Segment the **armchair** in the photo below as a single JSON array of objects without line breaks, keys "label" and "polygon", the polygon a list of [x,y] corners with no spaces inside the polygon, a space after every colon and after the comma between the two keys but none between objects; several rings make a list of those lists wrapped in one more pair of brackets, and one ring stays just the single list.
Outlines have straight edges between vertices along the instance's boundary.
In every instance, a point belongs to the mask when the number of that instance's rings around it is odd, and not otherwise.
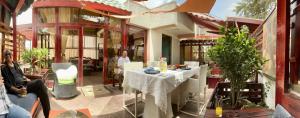
[{"label": "armchair", "polygon": [[76,96],[80,93],[77,90],[76,86],[77,72],[78,74],[76,66],[71,64],[72,63],[52,63],[52,69],[56,76],[55,80],[54,81],[53,95],[57,98],[71,98]]}]

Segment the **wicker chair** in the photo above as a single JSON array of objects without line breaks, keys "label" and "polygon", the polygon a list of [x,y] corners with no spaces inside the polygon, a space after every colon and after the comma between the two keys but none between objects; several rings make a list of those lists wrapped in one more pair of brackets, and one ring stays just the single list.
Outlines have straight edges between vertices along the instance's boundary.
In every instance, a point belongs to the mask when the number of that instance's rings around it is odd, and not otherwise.
[{"label": "wicker chair", "polygon": [[60,98],[64,99],[67,98],[71,98],[76,96],[80,93],[77,90],[76,86],[77,72],[78,74],[76,66],[71,64],[72,63],[52,63],[52,69],[53,71],[56,75],[53,91],[54,92],[52,92],[55,97],[60,99]]}]

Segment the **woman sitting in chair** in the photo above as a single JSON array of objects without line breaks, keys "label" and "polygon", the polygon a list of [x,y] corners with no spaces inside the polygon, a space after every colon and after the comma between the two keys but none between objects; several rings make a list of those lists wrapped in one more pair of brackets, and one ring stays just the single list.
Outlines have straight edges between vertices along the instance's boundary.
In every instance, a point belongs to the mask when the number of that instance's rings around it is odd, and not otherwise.
[{"label": "woman sitting in chair", "polygon": [[34,80],[32,81],[26,78],[23,73],[18,64],[19,63],[13,62],[12,58],[12,54],[10,51],[6,50],[4,53],[5,59],[4,65],[1,68],[1,72],[4,79],[4,84],[8,93],[18,95],[23,95],[27,93],[33,93],[37,95],[41,102],[43,109],[43,111],[45,118],[48,118],[50,109],[50,104],[48,94],[48,90],[42,81],[43,80]]}]

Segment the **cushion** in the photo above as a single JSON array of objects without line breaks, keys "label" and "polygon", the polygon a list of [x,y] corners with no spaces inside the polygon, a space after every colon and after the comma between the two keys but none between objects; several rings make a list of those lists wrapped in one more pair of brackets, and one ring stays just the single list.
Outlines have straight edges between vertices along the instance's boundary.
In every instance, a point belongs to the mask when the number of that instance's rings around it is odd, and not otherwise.
[{"label": "cushion", "polygon": [[76,81],[73,80],[77,78],[77,70],[76,66],[72,65],[67,69],[59,69],[55,72],[57,76],[58,82],[58,84],[72,84]]},{"label": "cushion", "polygon": [[10,94],[8,94],[8,96],[13,103],[25,109],[30,112],[31,112],[32,108],[34,104],[37,99],[37,96],[36,95],[32,93],[28,93],[26,97],[21,97],[16,95]]}]

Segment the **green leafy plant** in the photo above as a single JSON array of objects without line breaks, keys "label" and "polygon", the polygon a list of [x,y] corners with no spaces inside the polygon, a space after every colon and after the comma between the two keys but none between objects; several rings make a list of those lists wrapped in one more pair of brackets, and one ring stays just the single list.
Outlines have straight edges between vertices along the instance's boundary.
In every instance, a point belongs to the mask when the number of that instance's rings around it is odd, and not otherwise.
[{"label": "green leafy plant", "polygon": [[223,77],[227,78],[230,82],[231,86],[231,93],[230,98],[232,107],[237,108],[238,102],[241,98],[240,90],[245,87],[247,80],[254,77],[257,71],[261,69],[264,61],[259,54],[255,46],[255,40],[249,36],[249,32],[248,27],[244,26],[240,29],[236,28],[221,28],[221,32],[224,36],[218,39],[216,45],[210,49],[209,48],[208,54],[211,59],[217,63],[223,72]]},{"label": "green leafy plant", "polygon": [[49,49],[43,48],[35,48],[30,50],[26,50],[22,53],[21,57],[22,59],[25,63],[29,63],[31,66],[31,68],[35,68],[35,66],[38,66],[40,68],[46,67],[47,62],[48,50]]}]

